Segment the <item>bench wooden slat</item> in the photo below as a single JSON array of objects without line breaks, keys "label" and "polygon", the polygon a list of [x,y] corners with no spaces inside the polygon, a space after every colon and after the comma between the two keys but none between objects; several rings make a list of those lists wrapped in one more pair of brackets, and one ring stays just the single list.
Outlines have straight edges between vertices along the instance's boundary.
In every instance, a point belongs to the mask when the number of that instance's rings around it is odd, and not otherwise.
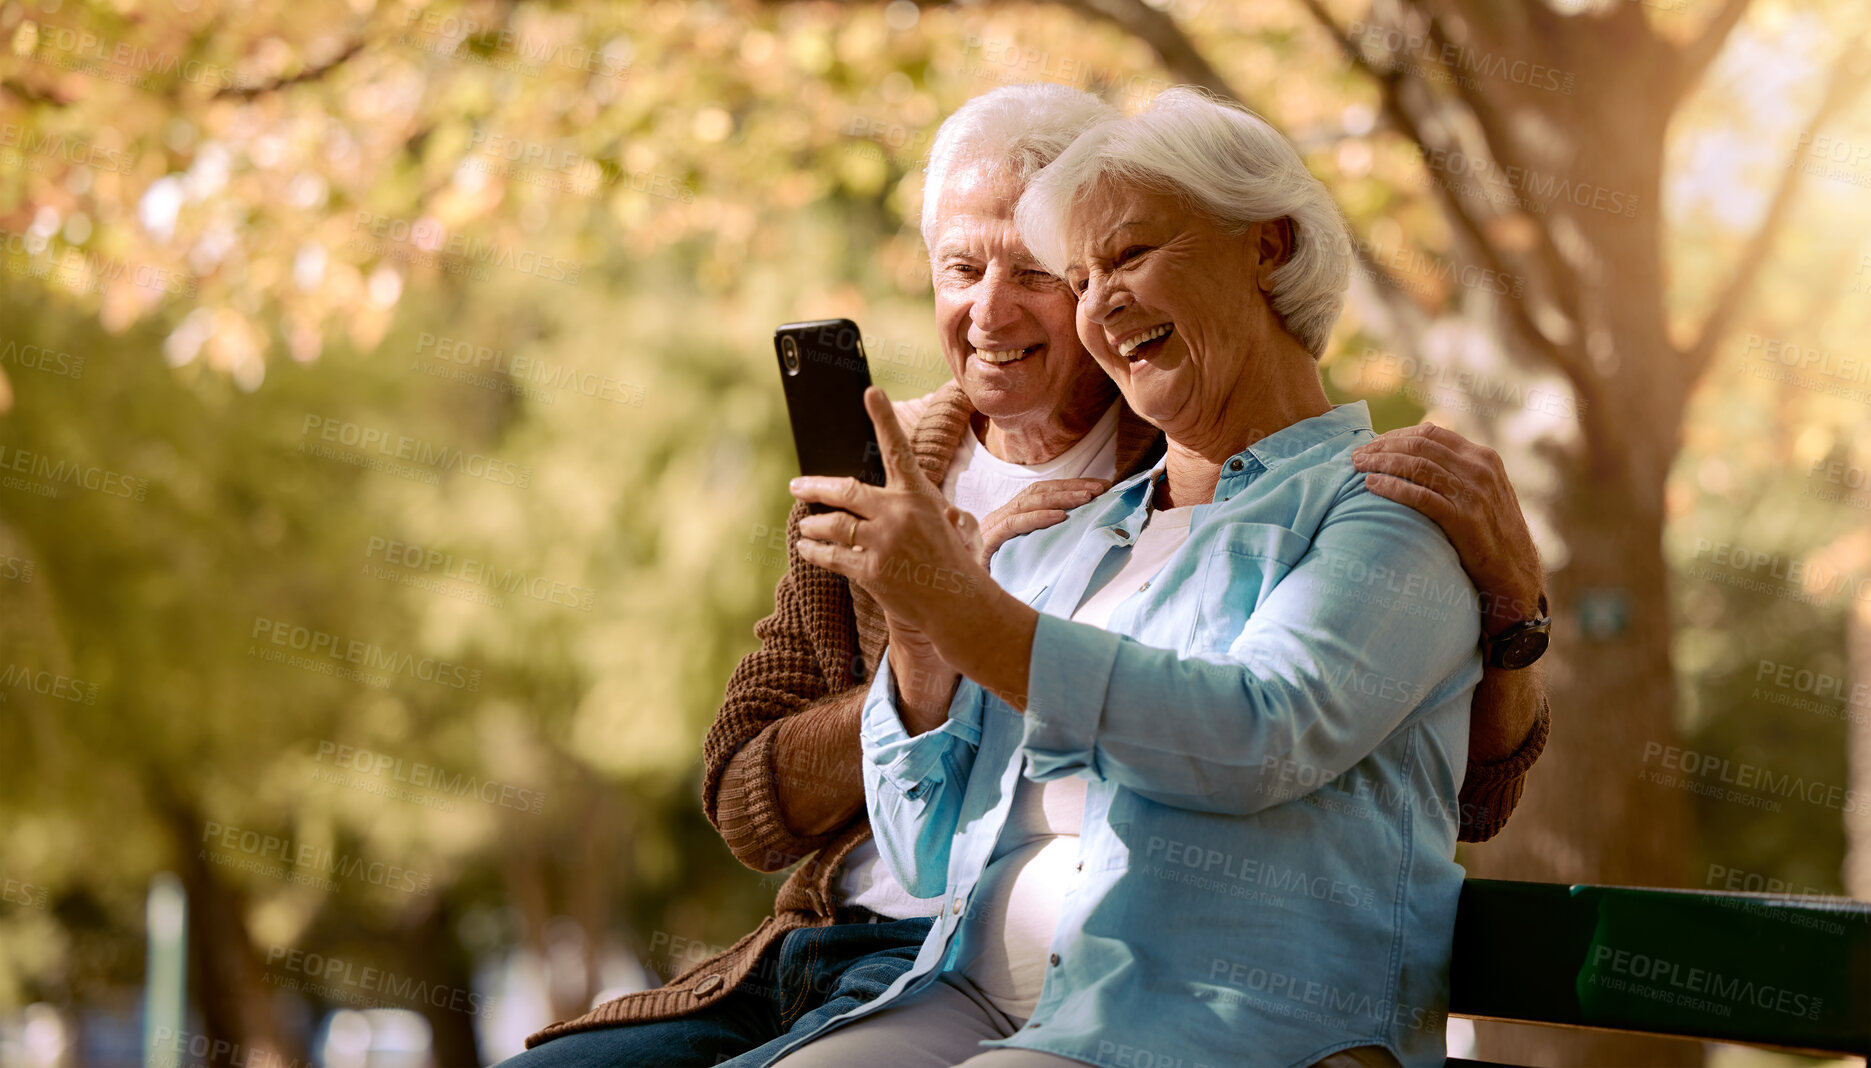
[{"label": "bench wooden slat", "polygon": [[1464,885],[1458,911],[1451,979],[1451,1011],[1456,1015],[1655,1033],[1827,1053],[1862,1054],[1871,1049],[1871,904],[1846,900],[1469,879]]}]

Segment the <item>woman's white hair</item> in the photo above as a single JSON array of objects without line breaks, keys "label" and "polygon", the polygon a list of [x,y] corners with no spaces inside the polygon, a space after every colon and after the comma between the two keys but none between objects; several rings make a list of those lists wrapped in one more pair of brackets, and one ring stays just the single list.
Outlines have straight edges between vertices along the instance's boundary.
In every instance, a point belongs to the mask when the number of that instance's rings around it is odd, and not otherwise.
[{"label": "woman's white hair", "polygon": [[1027,247],[1049,271],[1062,276],[1069,259],[1068,226],[1073,208],[1101,182],[1114,181],[1177,196],[1231,233],[1243,232],[1254,222],[1286,218],[1292,223],[1294,247],[1290,259],[1273,272],[1270,305],[1286,327],[1317,359],[1342,308],[1349,281],[1349,245],[1344,221],[1323,184],[1309,172],[1293,147],[1272,127],[1252,112],[1216,100],[1198,89],[1177,86],[1158,95],[1141,114],[1109,121],[1090,129],[1028,183],[1015,219]]},{"label": "woman's white hair", "polygon": [[1010,173],[1023,185],[1089,128],[1121,116],[1118,111],[1089,93],[1053,83],[1028,83],[1004,86],[970,99],[942,123],[935,137],[925,169],[921,230],[926,244],[933,248],[942,189],[950,174],[959,166],[985,165],[991,173]]}]

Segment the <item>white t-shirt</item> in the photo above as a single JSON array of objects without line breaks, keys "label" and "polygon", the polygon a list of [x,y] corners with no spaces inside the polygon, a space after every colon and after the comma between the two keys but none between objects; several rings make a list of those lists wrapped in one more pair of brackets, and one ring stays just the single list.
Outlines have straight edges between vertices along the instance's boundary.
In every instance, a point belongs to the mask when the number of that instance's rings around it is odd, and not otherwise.
[{"label": "white t-shirt", "polygon": [[[969,953],[957,966],[994,1005],[1013,1019],[1030,1019],[1040,995],[1063,901],[1080,874],[1077,858],[1087,780],[1077,775],[1037,784],[1026,778],[1024,760],[1008,820],[972,899],[967,917]],[[1071,620],[1104,627],[1113,609],[1148,583],[1189,536],[1193,507],[1152,511],[1120,571],[1081,603]]]},{"label": "white t-shirt", "polygon": [[[985,448],[972,432],[965,432],[941,488],[945,497],[980,520],[1006,503],[1027,486],[1040,481],[1083,477],[1115,479],[1116,437],[1119,405],[1116,401],[1087,434],[1058,457],[1040,464],[1022,465],[1001,460]],[[889,870],[873,840],[866,840],[846,855],[835,887],[846,906],[860,906],[885,917],[904,918],[936,915],[942,907],[942,897],[919,899],[910,896]],[[928,396],[894,404],[900,422],[911,432],[930,402]]]}]

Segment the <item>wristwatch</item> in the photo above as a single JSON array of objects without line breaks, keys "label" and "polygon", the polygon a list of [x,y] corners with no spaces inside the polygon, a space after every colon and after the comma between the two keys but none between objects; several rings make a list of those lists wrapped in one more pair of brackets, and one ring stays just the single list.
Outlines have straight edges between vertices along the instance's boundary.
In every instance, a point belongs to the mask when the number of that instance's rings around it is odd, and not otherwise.
[{"label": "wristwatch", "polygon": [[1485,662],[1488,666],[1508,670],[1524,669],[1538,660],[1547,649],[1551,624],[1545,595],[1542,591],[1539,597],[1537,618],[1520,621],[1491,636],[1483,635],[1481,646]]}]

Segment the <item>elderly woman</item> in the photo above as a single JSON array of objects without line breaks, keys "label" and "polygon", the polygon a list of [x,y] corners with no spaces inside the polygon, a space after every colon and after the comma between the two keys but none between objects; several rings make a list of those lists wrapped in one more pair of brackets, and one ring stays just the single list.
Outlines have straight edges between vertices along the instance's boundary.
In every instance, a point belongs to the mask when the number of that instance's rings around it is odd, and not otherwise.
[{"label": "elderly woman", "polygon": [[[661,987],[616,998],[537,1034],[513,1068],[576,1066],[764,1065],[783,1048],[886,990],[912,964],[946,898],[914,896],[898,881],[873,840],[866,811],[859,729],[866,694],[890,632],[885,614],[862,587],[806,561],[794,547],[771,614],[754,628],[761,644],[736,668],[704,748],[704,807],[736,857],[766,872],[800,863],[777,895],[773,916],[725,951],[698,962]],[[895,405],[920,469],[951,503],[980,520],[985,547],[1059,521],[1110,485],[1149,468],[1165,451],[1162,432],[1136,416],[1075,334],[1075,300],[1063,281],[1042,268],[1018,237],[1012,214],[1029,178],[1088,128],[1118,115],[1095,98],[1061,85],[1006,86],[972,99],[941,125],[928,162],[921,230],[931,254],[937,332],[955,379],[933,394]],[[1535,602],[1543,575],[1510,486],[1493,454],[1444,430],[1416,428],[1379,437],[1358,458],[1374,489],[1420,508],[1444,526],[1506,628],[1517,606]],[[1526,670],[1490,669],[1477,697],[1461,814],[1464,840],[1484,841],[1505,822],[1545,738],[1546,718],[1538,678]],[[806,513],[799,504],[788,524],[791,535]]]},{"label": "elderly woman", "polygon": [[[800,522],[802,556],[865,587],[890,615],[892,643],[865,705],[862,731],[868,811],[881,852],[909,892],[948,900],[909,972],[781,1065],[1176,1065],[1441,1064],[1450,939],[1463,872],[1453,861],[1472,692],[1482,674],[1476,614],[1441,610],[1441,591],[1468,587],[1458,556],[1433,522],[1368,490],[1350,455],[1373,434],[1364,404],[1330,405],[1314,368],[1341,307],[1348,275],[1343,226],[1326,192],[1279,135],[1259,119],[1188,90],[1168,91],[1139,116],[1091,129],[1030,183],[1016,216],[1028,247],[1076,293],[1078,335],[1134,411],[1167,434],[1166,456],[1052,527],[1007,542],[983,571],[974,522],[928,487],[880,391],[866,398],[888,457],[889,486],[810,477],[794,481],[795,497],[844,509]],[[918,584],[941,568],[962,575],[962,583]]]}]

